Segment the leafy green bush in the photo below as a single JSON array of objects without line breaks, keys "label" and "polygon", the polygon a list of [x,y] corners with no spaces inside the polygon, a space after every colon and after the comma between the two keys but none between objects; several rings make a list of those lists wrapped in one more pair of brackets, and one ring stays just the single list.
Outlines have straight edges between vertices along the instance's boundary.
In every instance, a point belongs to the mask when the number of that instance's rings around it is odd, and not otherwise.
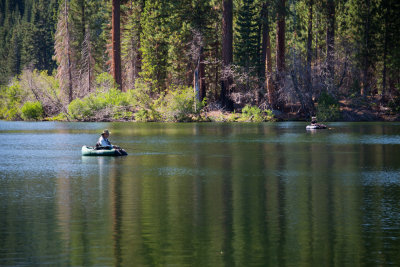
[{"label": "leafy green bush", "polygon": [[20,108],[22,100],[23,92],[21,88],[20,84],[17,79],[15,79],[10,86],[0,87],[0,119],[11,120],[16,120],[21,119],[21,113]]},{"label": "leafy green bush", "polygon": [[271,110],[266,110],[262,111],[259,107],[255,106],[246,105],[242,110],[242,115],[239,121],[254,122],[261,122],[274,119],[273,118],[273,114]]},{"label": "leafy green bush", "polygon": [[96,87],[98,92],[106,92],[112,89],[117,89],[115,81],[113,77],[110,73],[106,72],[100,74],[96,77],[96,81],[95,86]]},{"label": "leafy green bush", "polygon": [[266,113],[266,117],[267,121],[274,121],[274,115],[272,110],[268,109],[263,111]]},{"label": "leafy green bush", "polygon": [[177,87],[171,89],[169,93],[167,94],[163,100],[164,105],[162,108],[162,112],[163,116],[166,121],[172,121],[179,122],[188,121],[192,121],[193,116],[198,116],[204,104],[200,102],[195,99],[195,94],[192,87]]},{"label": "leafy green bush", "polygon": [[161,102],[163,96],[153,99],[151,96],[155,94],[152,89],[150,83],[146,82],[141,79],[137,79],[135,83],[135,88],[130,90],[126,92],[128,101],[130,104],[136,111],[134,115],[136,121],[140,122],[157,121],[161,121],[161,116],[158,110],[161,106],[160,102]]},{"label": "leafy green bush", "polygon": [[52,117],[45,118],[47,119],[45,120],[52,121],[67,121],[68,119],[67,115],[64,113],[62,112],[57,115]]},{"label": "leafy green bush", "polygon": [[323,92],[320,96],[319,100],[318,101],[317,112],[317,116],[319,120],[324,121],[335,121],[339,119],[340,119],[340,109],[339,102],[332,96],[325,92]]},{"label": "leafy green bush", "polygon": [[21,117],[25,120],[39,120],[43,118],[44,113],[43,108],[41,103],[37,101],[35,102],[28,101],[22,106],[21,111]]},{"label": "leafy green bush", "polygon": [[161,116],[160,113],[155,110],[149,109],[141,109],[135,113],[135,121],[140,122],[144,122],[159,121],[161,120]]},{"label": "leafy green bush", "polygon": [[88,119],[94,115],[94,113],[86,103],[87,101],[82,100],[78,98],[77,98],[70,103],[68,107],[68,112],[72,119],[81,120],[83,120]]},{"label": "leafy green bush", "polygon": [[388,106],[393,113],[399,113],[400,111],[400,97],[397,97],[393,98],[393,99],[389,101]]},{"label": "leafy green bush", "polygon": [[89,95],[82,99],[77,98],[70,103],[68,107],[68,112],[72,119],[87,121],[90,120],[103,120],[112,118],[120,120],[121,119],[127,119],[133,116],[129,111],[130,106],[131,107],[128,94],[121,91],[115,88],[113,88],[108,91],[104,92],[98,91]]}]

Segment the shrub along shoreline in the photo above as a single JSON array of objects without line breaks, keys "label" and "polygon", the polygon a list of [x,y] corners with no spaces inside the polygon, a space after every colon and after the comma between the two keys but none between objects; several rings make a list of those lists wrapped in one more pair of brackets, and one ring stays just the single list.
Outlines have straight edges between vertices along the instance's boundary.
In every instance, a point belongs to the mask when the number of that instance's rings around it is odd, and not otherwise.
[{"label": "shrub along shoreline", "polygon": [[[151,82],[140,80],[136,82],[134,89],[122,92],[116,88],[112,78],[109,74],[104,73],[98,76],[95,83],[96,90],[89,92],[84,96],[76,97],[71,103],[66,103],[61,100],[67,98],[59,88],[58,81],[53,76],[49,76],[46,72],[24,71],[20,77],[14,79],[9,85],[0,88],[0,120],[54,121],[122,121],[145,122],[259,122],[283,120],[310,120],[293,112],[283,113],[261,108],[254,105],[246,105],[238,112],[226,112],[214,103],[208,104],[206,99],[202,102],[197,101],[192,87],[173,86],[166,92],[159,92],[151,87]],[[383,114],[376,114],[368,116],[362,115],[370,112],[372,104],[366,103],[367,109],[360,113],[355,107],[344,109],[336,99],[328,94],[322,93],[317,104],[316,113],[319,121],[333,121],[344,120],[349,121],[398,120],[397,112],[390,110],[384,110]]]}]

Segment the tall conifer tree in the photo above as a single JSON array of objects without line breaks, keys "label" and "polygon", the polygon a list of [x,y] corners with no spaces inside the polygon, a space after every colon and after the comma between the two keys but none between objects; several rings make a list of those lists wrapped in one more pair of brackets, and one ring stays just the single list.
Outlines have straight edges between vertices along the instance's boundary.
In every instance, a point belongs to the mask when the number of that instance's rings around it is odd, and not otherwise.
[{"label": "tall conifer tree", "polygon": [[257,67],[259,58],[258,33],[258,27],[256,15],[256,9],[254,4],[254,0],[243,0],[243,4],[238,12],[238,18],[236,24],[235,59],[235,63],[243,67],[248,71],[250,67]]}]

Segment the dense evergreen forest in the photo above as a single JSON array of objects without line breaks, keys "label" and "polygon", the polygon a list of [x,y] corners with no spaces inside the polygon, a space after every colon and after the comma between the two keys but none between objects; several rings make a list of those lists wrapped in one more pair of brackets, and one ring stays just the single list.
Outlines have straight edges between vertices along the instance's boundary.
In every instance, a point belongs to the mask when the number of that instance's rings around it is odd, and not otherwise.
[{"label": "dense evergreen forest", "polygon": [[[22,119],[115,120],[157,121],[216,120],[268,120],[279,114],[293,113],[301,119],[317,113],[322,120],[346,119],[345,108],[367,107],[394,115],[400,110],[399,88],[400,82],[400,2],[396,0],[175,0],[168,1],[148,0],[0,0],[0,119]],[[212,111],[235,111],[242,114],[231,113],[228,118],[211,117]]]}]

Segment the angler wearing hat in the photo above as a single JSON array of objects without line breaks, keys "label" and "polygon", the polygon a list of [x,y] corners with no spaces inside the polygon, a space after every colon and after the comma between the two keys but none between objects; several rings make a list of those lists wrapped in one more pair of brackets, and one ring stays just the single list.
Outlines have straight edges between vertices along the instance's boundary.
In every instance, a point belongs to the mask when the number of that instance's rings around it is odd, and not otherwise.
[{"label": "angler wearing hat", "polygon": [[109,135],[110,137],[110,133],[107,128],[106,130],[104,130],[99,139],[96,145],[97,148],[101,147],[103,149],[112,149],[114,147],[110,142],[108,139]]},{"label": "angler wearing hat", "polygon": [[312,116],[311,125],[316,125],[317,124],[317,120],[316,116]]}]

